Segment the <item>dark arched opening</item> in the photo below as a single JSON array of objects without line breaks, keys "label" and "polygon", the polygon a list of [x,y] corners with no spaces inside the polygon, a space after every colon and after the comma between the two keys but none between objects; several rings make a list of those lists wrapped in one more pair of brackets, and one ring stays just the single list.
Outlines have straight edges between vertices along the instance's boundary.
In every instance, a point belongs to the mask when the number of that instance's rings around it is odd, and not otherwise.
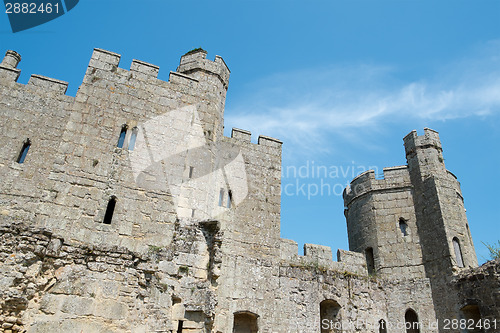
[{"label": "dark arched opening", "polygon": [[403,236],[407,236],[408,234],[408,224],[407,224],[405,219],[401,217],[399,220],[399,227]]},{"label": "dark arched opening", "polygon": [[385,320],[381,319],[378,323],[379,331],[379,333],[387,333],[387,325]]},{"label": "dark arched opening", "polygon": [[119,134],[119,139],[117,145],[118,148],[123,148],[125,140],[127,129],[127,125],[123,125],[121,129],[120,136]]},{"label": "dark arched opening", "polygon": [[414,310],[410,309],[408,309],[405,314],[405,320],[406,332],[409,333],[420,333],[420,326],[418,318],[418,316]]},{"label": "dark arched opening", "polygon": [[103,222],[105,224],[111,224],[116,204],[116,198],[114,195],[113,198],[112,196],[108,202]]},{"label": "dark arched opening", "polygon": [[374,253],[373,248],[370,247],[365,250],[365,253],[367,265],[368,274],[375,274],[375,266]]},{"label": "dark arched opening", "polygon": [[325,300],[320,303],[320,323],[321,333],[341,332],[341,320],[340,311],[341,307],[336,301],[332,300]]},{"label": "dark arched opening", "polygon": [[258,316],[256,314],[249,312],[246,311],[234,313],[233,333],[258,333],[258,325],[257,320]]}]

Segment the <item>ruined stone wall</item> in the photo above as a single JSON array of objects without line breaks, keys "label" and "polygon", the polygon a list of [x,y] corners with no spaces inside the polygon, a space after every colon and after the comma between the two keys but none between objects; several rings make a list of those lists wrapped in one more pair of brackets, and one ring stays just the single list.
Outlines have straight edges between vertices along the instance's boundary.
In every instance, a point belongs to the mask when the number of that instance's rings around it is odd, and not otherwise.
[{"label": "ruined stone wall", "polygon": [[464,315],[464,309],[468,306],[477,306],[480,314],[480,318],[489,328],[483,330],[486,332],[500,332],[500,260],[498,259],[486,263],[479,267],[460,271],[450,282],[450,287],[458,293],[458,302],[454,304],[449,304],[450,310],[459,313],[459,319],[469,319]]},{"label": "ruined stone wall", "polygon": [[[177,224],[172,245],[168,248],[151,247],[144,253],[133,252],[123,247],[101,245],[97,246],[69,242],[47,230],[29,226],[18,221],[3,219],[0,226],[0,297],[0,331],[29,332],[169,332],[177,330],[179,321],[183,321],[184,332],[210,332],[217,300],[215,293],[207,277],[217,261],[209,263],[208,237],[218,237],[206,234],[206,227],[197,225],[182,228]],[[207,262],[203,268],[195,264]]]}]

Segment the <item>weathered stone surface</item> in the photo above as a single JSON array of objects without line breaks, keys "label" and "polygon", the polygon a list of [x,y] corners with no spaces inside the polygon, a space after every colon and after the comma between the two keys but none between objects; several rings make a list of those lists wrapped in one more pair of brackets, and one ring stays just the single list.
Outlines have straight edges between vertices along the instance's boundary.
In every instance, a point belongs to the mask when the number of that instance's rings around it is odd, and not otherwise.
[{"label": "weathered stone surface", "polygon": [[[233,128],[231,139],[223,136],[223,112],[230,71],[220,56],[208,61],[204,50],[194,50],[182,56],[177,72],[171,72],[168,83],[157,79],[159,67],[135,59],[129,70],[119,68],[120,54],[95,48],[76,97],[65,96],[68,83],[34,74],[27,85],[18,84],[20,55],[10,50],[0,65],[0,131],[0,332],[283,332],[327,332],[321,326],[326,318],[343,325],[342,332],[379,332],[378,324],[381,319],[389,325],[403,325],[409,308],[416,312],[423,332],[444,332],[429,324],[459,317],[477,308],[484,319],[499,319],[499,261],[478,268],[465,214],[458,181],[442,164],[442,149],[437,133],[427,128],[423,137],[412,132],[404,139],[408,165],[384,169],[384,179],[376,179],[372,170],[355,178],[345,193],[347,226],[351,251],[339,250],[334,262],[331,248],[307,243],[301,256],[296,242],[280,238],[281,140],[259,135],[258,144],[251,143],[251,132]],[[461,244],[464,268],[460,266],[452,247],[455,236]],[[403,328],[389,326],[387,332],[403,332]],[[372,259],[366,256],[371,247]]]}]

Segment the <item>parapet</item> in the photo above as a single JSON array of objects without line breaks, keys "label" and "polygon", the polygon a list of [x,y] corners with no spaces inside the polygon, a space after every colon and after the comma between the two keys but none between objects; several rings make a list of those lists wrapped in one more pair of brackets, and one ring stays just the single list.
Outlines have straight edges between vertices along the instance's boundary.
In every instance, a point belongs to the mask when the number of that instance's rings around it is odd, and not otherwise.
[{"label": "parapet", "polygon": [[[278,139],[266,136],[260,135],[258,138],[258,142],[257,146],[268,147],[273,148],[267,151],[271,152],[281,152],[282,145],[282,141]],[[236,128],[232,128],[231,139],[241,143],[246,143],[251,144],[251,132],[246,130]]]},{"label": "parapet", "polygon": [[131,71],[136,73],[136,75],[140,76],[145,79],[148,78],[157,78],[159,70],[159,66],[154,65],[149,63],[134,59],[132,62],[130,69]]},{"label": "parapet", "polygon": [[67,90],[68,84],[68,82],[63,81],[43,76],[39,75],[31,75],[28,85],[29,86],[39,87],[47,90],[62,94],[65,94]]},{"label": "parapet", "polygon": [[12,50],[8,50],[5,55],[5,56],[0,64],[0,75],[9,78],[10,80],[17,81],[22,70],[16,68],[18,64],[21,60],[21,56],[16,52]]},{"label": "parapet", "polygon": [[340,272],[348,272],[361,275],[367,275],[366,257],[361,253],[342,250],[337,250],[337,261],[333,260],[331,247],[313,244],[304,244],[304,256],[298,255],[298,245],[295,241],[286,239],[281,239],[280,250],[280,254],[282,262],[294,266],[313,267]]},{"label": "parapet", "polygon": [[339,249],[337,252],[337,260],[338,262],[342,262],[346,265],[349,266],[358,267],[360,266],[364,268],[366,267],[366,258],[364,254],[362,253],[355,252]]},{"label": "parapet", "polygon": [[304,256],[312,258],[314,261],[321,262],[328,262],[333,260],[332,257],[332,251],[330,247],[326,246],[319,245],[313,244],[304,244]]},{"label": "parapet", "polygon": [[268,146],[281,149],[282,143],[283,142],[279,140],[271,137],[261,135],[258,139],[258,144],[261,145]]},{"label": "parapet", "polygon": [[232,128],[231,138],[247,142],[251,142],[251,132],[249,131],[244,130],[236,128]]},{"label": "parapet", "polygon": [[113,71],[118,67],[120,61],[121,55],[113,52],[97,48],[95,48],[92,55],[91,59],[89,63],[89,67],[93,67],[99,69]]},{"label": "parapet", "polygon": [[223,85],[226,90],[228,86],[230,71],[223,59],[219,56],[215,56],[215,60],[213,61],[206,59],[207,52],[202,49],[197,49],[190,51],[181,57],[179,67],[177,68],[177,72],[188,74],[194,73],[200,71],[216,75]]},{"label": "parapet", "polygon": [[[224,89],[227,89],[230,72],[226,64],[220,56],[216,56],[214,61],[206,60],[206,51],[200,49],[191,51],[181,57],[180,64],[176,72],[171,71],[169,77],[169,82],[175,84],[188,85],[188,86],[199,83],[204,77],[196,74],[201,72],[213,74],[220,80],[223,85]],[[97,70],[101,70],[111,72],[117,72],[123,75],[127,72],[125,69],[118,68],[120,61],[121,55],[113,52],[97,48],[95,48],[91,57],[87,71],[89,80],[93,80],[92,75]],[[159,71],[159,66],[139,60],[135,59],[131,62],[130,71],[135,79],[144,80],[157,80]]]},{"label": "parapet", "polygon": [[426,148],[433,147],[438,150],[442,151],[442,147],[439,136],[438,132],[429,128],[424,128],[424,135],[418,136],[417,132],[418,131],[414,130],[404,137],[404,143],[406,155],[414,153],[416,149],[421,148]]},{"label": "parapet", "polygon": [[374,170],[369,170],[359,175],[351,181],[350,185],[344,189],[343,195],[345,207],[356,198],[370,192],[377,191],[392,190],[411,187],[411,182],[408,168],[405,164],[404,166],[390,167],[383,169],[383,179],[376,179]]}]

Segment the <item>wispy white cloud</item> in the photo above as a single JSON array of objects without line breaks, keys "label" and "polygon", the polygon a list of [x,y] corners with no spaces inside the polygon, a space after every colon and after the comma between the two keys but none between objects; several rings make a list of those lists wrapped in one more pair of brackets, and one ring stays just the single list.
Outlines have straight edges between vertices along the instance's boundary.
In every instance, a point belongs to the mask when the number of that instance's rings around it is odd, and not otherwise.
[{"label": "wispy white cloud", "polygon": [[500,43],[493,40],[469,57],[452,61],[430,74],[415,81],[403,81],[398,69],[393,67],[362,64],[354,64],[324,68],[314,68],[287,73],[275,74],[253,83],[246,97],[233,102],[231,112],[226,113],[226,123],[251,130],[256,133],[263,133],[277,137],[299,147],[310,149],[318,149],[318,142],[324,142],[327,136],[332,135],[349,136],[352,131],[377,131],[383,124],[419,120],[444,120],[476,116],[485,117],[500,112]]}]

